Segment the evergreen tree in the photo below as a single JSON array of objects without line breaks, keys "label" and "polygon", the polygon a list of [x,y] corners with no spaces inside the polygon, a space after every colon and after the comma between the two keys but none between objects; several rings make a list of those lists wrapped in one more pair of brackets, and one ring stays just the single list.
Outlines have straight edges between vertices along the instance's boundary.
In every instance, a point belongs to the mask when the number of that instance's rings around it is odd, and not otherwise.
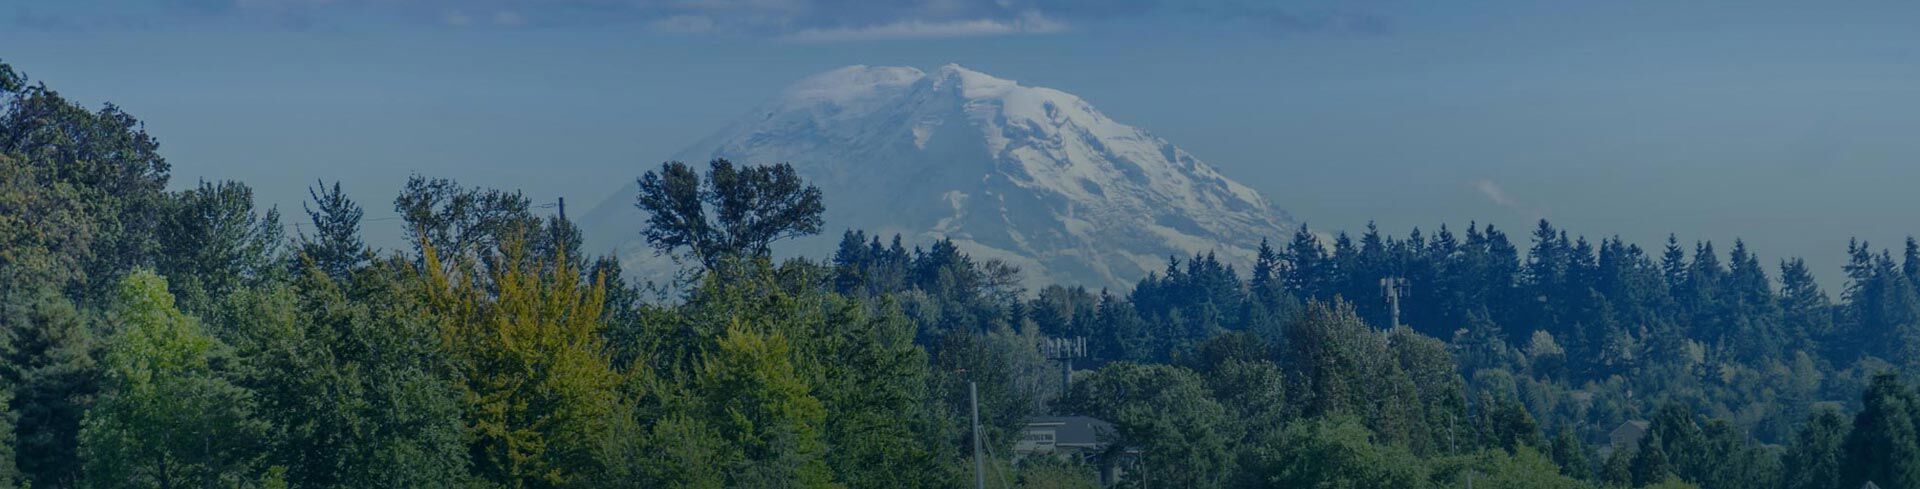
[{"label": "evergreen tree", "polygon": [[371,258],[371,251],[361,238],[360,229],[364,211],[344,193],[339,182],[335,182],[330,188],[323,184],[308,188],[310,201],[302,204],[313,228],[312,235],[299,235],[299,251],[301,258],[312,261],[315,266],[336,280],[344,280],[351,271],[365,265]]},{"label": "evergreen tree", "polygon": [[277,210],[269,210],[263,214],[254,211],[252,190],[243,184],[228,181],[217,183],[201,182],[198,187],[170,196],[165,215],[165,233],[159,233],[156,271],[170,278],[169,283],[191,312],[206,313],[217,299],[241,287],[260,283],[277,271],[282,232]]},{"label": "evergreen tree", "polygon": [[1847,420],[1840,414],[1832,410],[1823,410],[1812,416],[1796,435],[1791,445],[1782,456],[1784,487],[1791,489],[1846,489],[1842,481],[1846,480],[1842,473],[1844,458],[1843,444],[1848,436]]},{"label": "evergreen tree", "polygon": [[1562,426],[1555,434],[1551,441],[1548,456],[1562,475],[1577,479],[1588,479],[1594,476],[1591,467],[1592,455],[1588,449],[1586,444],[1581,441],[1571,428]]},{"label": "evergreen tree", "polygon": [[824,328],[828,328],[826,357],[818,359],[824,369],[817,391],[825,411],[833,414],[824,421],[824,441],[833,448],[825,456],[838,481],[851,488],[948,487],[958,478],[948,461],[954,455],[942,445],[927,441],[941,439],[944,427],[933,396],[929,393],[928,360],[924,351],[913,343],[913,324],[890,304],[882,304],[878,314],[869,318],[860,304],[828,298]]},{"label": "evergreen tree", "polygon": [[702,361],[696,384],[704,394],[705,418],[716,420],[717,433],[729,449],[721,464],[727,487],[829,487],[833,481],[822,431],[827,413],[820,400],[808,393],[811,389],[791,362],[790,344],[781,333],[760,333],[735,325],[718,341],[716,349]]},{"label": "evergreen tree", "polygon": [[40,487],[70,487],[79,479],[81,470],[78,440],[82,419],[99,391],[102,373],[95,359],[97,343],[88,319],[65,298],[48,287],[18,287],[0,294],[0,337],[7,337],[10,348],[0,350],[0,383],[12,386],[11,413],[15,417],[14,436],[18,447],[14,454],[17,466],[28,482]]},{"label": "evergreen tree", "polygon": [[1637,449],[1633,453],[1630,466],[1631,478],[1635,486],[1646,486],[1662,482],[1674,477],[1673,470],[1658,431],[1649,431],[1642,439]]},{"label": "evergreen tree", "polygon": [[[0,409],[0,488],[12,488],[19,487],[24,477],[19,471],[15,461],[14,415],[4,409]],[[11,402],[11,391],[9,386],[0,385],[0,408]]]},{"label": "evergreen tree", "polygon": [[262,416],[274,424],[273,463],[287,467],[288,482],[304,487],[364,487],[390,485],[417,487],[453,487],[468,482],[468,454],[461,423],[462,391],[446,367],[450,360],[440,346],[440,330],[423,316],[409,289],[411,267],[385,261],[357,272],[356,280],[340,284],[318,266],[303,269],[292,285],[243,290],[229,297],[219,318],[212,320],[230,341],[244,370],[238,382],[256,394]]},{"label": "evergreen tree", "polygon": [[1830,341],[1834,332],[1834,321],[1831,301],[1821,289],[1804,260],[1795,258],[1781,262],[1781,287],[1779,300],[1785,326],[1800,349],[1811,350],[1810,343]]},{"label": "evergreen tree", "polygon": [[1920,487],[1920,428],[1916,427],[1920,414],[1920,398],[1894,374],[1884,373],[1875,376],[1864,395],[1864,407],[1854,418],[1852,427],[1843,444],[1846,461],[1843,466],[1843,487],[1858,487],[1870,481],[1884,487]]},{"label": "evergreen tree", "polygon": [[1281,255],[1284,265],[1281,269],[1282,277],[1280,281],[1287,290],[1297,297],[1308,299],[1331,300],[1331,293],[1324,284],[1332,277],[1333,266],[1316,236],[1302,223]]}]

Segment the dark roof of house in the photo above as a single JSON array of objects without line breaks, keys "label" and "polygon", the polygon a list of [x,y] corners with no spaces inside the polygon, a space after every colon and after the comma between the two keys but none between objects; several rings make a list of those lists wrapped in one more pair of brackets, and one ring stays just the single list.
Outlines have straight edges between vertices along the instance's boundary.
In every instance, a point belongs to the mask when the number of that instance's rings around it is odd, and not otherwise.
[{"label": "dark roof of house", "polygon": [[1105,444],[1103,439],[1113,437],[1115,432],[1111,424],[1101,420],[1084,416],[1041,416],[1030,419],[1027,427],[1051,427],[1055,431],[1055,445],[1101,446]]},{"label": "dark roof of house", "polygon": [[1650,426],[1649,422],[1645,421],[1634,420],[1625,422],[1611,432],[1611,436],[1634,435],[1643,434]]}]

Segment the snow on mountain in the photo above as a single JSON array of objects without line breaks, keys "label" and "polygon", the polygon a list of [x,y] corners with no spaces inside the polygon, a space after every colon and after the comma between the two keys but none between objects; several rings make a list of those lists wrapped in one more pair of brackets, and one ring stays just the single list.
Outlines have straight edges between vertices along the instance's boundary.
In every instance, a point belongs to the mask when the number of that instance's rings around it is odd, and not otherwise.
[{"label": "snow on mountain", "polygon": [[[1187,152],[1143,130],[1113,120],[1077,96],[1054,89],[1025,86],[951,64],[929,73],[910,67],[849,66],[805,78],[742,119],[674,157],[697,165],[716,157],[752,164],[788,162],[825,193],[827,233],[789,246],[786,250],[824,257],[846,228],[904,235],[910,244],[947,237],[976,257],[1002,259],[1022,267],[1031,283],[1057,283],[1126,288],[1149,271],[1161,270],[1169,256],[1213,251],[1244,269],[1262,237],[1285,237],[1292,219],[1253,189],[1228,179]],[[615,250],[636,270],[658,269],[637,230],[644,217],[632,204],[637,187],[631,183],[587,215],[585,223],[599,251]],[[657,167],[651,164],[635,169],[635,174]]]}]

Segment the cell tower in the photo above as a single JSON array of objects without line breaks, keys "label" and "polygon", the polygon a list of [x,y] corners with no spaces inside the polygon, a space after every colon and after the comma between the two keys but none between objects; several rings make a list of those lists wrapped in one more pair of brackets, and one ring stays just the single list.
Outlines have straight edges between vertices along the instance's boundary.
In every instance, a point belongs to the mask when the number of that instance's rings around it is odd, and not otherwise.
[{"label": "cell tower", "polygon": [[1071,386],[1073,367],[1073,360],[1087,356],[1087,348],[1086,337],[1061,337],[1059,338],[1047,338],[1040,346],[1041,351],[1046,358],[1060,362],[1062,370],[1061,385],[1061,395],[1065,394]]},{"label": "cell tower", "polygon": [[1380,280],[1383,297],[1389,309],[1390,319],[1387,329],[1391,330],[1400,326],[1400,299],[1409,292],[1406,279],[1398,277],[1387,277]]}]

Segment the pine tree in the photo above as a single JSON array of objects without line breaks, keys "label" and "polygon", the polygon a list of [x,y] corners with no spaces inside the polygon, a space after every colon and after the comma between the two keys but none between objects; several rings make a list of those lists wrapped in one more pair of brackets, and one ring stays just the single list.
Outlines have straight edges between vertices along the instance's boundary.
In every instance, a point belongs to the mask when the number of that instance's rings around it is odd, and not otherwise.
[{"label": "pine tree", "polygon": [[1649,431],[1642,439],[1631,460],[1631,478],[1635,486],[1645,486],[1665,481],[1674,475],[1660,436],[1657,432]]},{"label": "pine tree", "polygon": [[1678,295],[1688,278],[1689,265],[1687,261],[1685,251],[1681,246],[1675,234],[1669,234],[1665,246],[1661,262],[1661,268],[1668,288],[1672,294]]},{"label": "pine tree", "polygon": [[1906,239],[1903,254],[1902,271],[1904,276],[1911,282],[1920,287],[1920,242],[1911,236]]},{"label": "pine tree", "polygon": [[1588,450],[1586,444],[1582,442],[1570,427],[1562,426],[1556,433],[1550,444],[1549,457],[1563,475],[1577,479],[1588,479],[1594,476],[1591,466],[1592,455]]},{"label": "pine tree", "polygon": [[[834,414],[825,419],[823,440],[832,448],[825,456],[838,481],[851,488],[947,487],[958,477],[948,462],[955,455],[932,441],[944,436],[935,399],[929,391],[928,357],[913,341],[913,324],[891,304],[881,304],[879,314],[868,316],[864,305],[829,297],[822,301],[827,309],[821,328],[826,330],[821,353],[818,395],[825,411]],[[798,357],[807,358],[814,354],[802,353]]]},{"label": "pine tree", "polygon": [[0,294],[0,337],[8,337],[11,346],[0,351],[0,384],[12,384],[11,412],[15,418],[14,435],[18,445],[15,455],[18,468],[28,481],[42,487],[66,487],[76,482],[81,474],[78,439],[83,416],[91,406],[100,388],[101,370],[95,360],[98,344],[87,317],[74,307],[73,303],[44,285],[36,287],[29,285]]},{"label": "pine tree", "polygon": [[300,258],[308,260],[335,280],[344,280],[351,271],[365,265],[371,258],[371,251],[361,239],[360,228],[364,210],[344,193],[339,182],[335,182],[330,188],[321,183],[317,186],[308,188],[310,200],[302,205],[313,227],[312,235],[302,234],[298,237]]},{"label": "pine tree", "polygon": [[279,271],[279,253],[282,231],[277,209],[261,213],[255,211],[252,190],[239,182],[224,181],[219,183],[201,182],[199,186],[171,196],[165,216],[165,232],[158,234],[159,250],[155,270],[170,278],[170,283],[189,311],[205,313],[215,301],[240,287],[261,283]]},{"label": "pine tree", "polygon": [[1846,489],[1852,486],[1844,486],[1842,472],[1844,457],[1843,443],[1848,436],[1847,420],[1839,413],[1832,410],[1823,410],[1812,416],[1796,435],[1782,457],[1784,480],[1785,487],[1789,489]]},{"label": "pine tree", "polygon": [[1332,275],[1333,271],[1325,250],[1320,244],[1317,237],[1303,223],[1294,234],[1282,255],[1285,265],[1282,269],[1281,282],[1288,291],[1299,298],[1326,300],[1331,299],[1331,293],[1325,285]]},{"label": "pine tree", "polygon": [[292,284],[243,290],[231,295],[210,324],[225,332],[245,373],[238,382],[256,395],[263,417],[276,426],[272,463],[286,467],[289,482],[302,487],[344,488],[377,486],[446,487],[468,483],[468,453],[461,421],[463,391],[447,370],[450,360],[440,345],[437,326],[422,315],[414,294],[408,292],[410,268],[386,260],[359,272],[359,280],[341,285],[319,268],[306,268]]},{"label": "pine tree", "polygon": [[1844,442],[1843,487],[1858,487],[1870,481],[1884,487],[1920,487],[1920,418],[1920,398],[1894,374],[1884,373],[1875,376],[1864,395],[1864,407],[1854,418],[1852,428]]},{"label": "pine tree", "polygon": [[[1803,259],[1795,258],[1781,262],[1781,288],[1779,294],[1780,305],[1787,330],[1799,349],[1815,351],[1810,343],[1819,342],[1829,342],[1835,332],[1832,304],[1815,279]],[[1840,358],[1837,354],[1827,358]]]}]

